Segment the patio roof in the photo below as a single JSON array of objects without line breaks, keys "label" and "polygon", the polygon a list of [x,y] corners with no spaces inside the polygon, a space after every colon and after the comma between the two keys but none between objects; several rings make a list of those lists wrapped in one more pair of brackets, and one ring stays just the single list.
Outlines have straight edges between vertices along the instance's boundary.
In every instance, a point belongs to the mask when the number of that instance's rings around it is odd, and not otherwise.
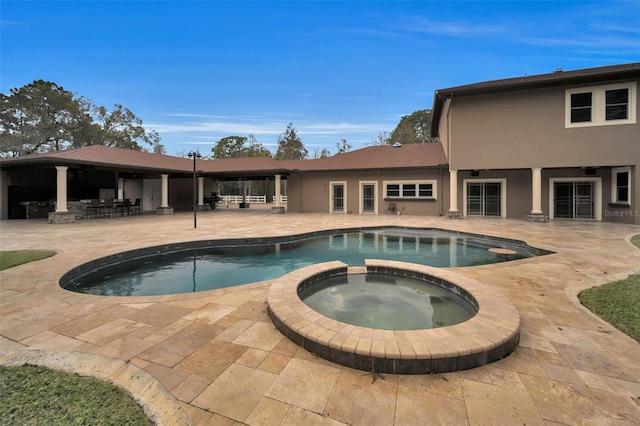
[{"label": "patio roof", "polygon": [[[429,144],[411,144],[400,146],[373,146],[321,159],[289,160],[277,160],[266,157],[234,158],[210,160],[198,160],[197,167],[200,173],[221,179],[280,174],[288,174],[295,171],[330,171],[376,169],[417,168],[434,167],[446,164],[446,158],[442,147],[438,142]],[[29,155],[18,157],[0,159],[0,168],[7,169],[29,166],[44,165],[93,166],[97,168],[112,169],[134,172],[166,172],[191,173],[193,169],[193,159],[95,145],[70,150]]]}]

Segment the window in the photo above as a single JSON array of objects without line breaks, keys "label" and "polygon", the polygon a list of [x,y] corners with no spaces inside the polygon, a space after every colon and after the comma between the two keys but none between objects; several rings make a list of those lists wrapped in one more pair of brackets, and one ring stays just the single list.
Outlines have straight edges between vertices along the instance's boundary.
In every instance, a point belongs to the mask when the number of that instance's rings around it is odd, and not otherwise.
[{"label": "window", "polygon": [[385,182],[385,198],[418,199],[435,199],[434,193],[435,195],[436,181],[404,181],[400,182]]},{"label": "window", "polygon": [[592,107],[592,92],[588,92],[584,93],[577,93],[571,94],[571,123],[582,122],[588,122],[592,121],[591,115]]},{"label": "window", "polygon": [[399,197],[400,195],[400,185],[398,184],[388,184],[386,188],[386,197]]},{"label": "window", "polygon": [[637,88],[636,81],[627,83],[569,89],[565,91],[565,116],[565,128],[576,127],[628,124],[635,124],[636,120],[635,115]]},{"label": "window", "polygon": [[621,167],[612,169],[612,178],[611,203],[630,204],[631,184],[631,167]]},{"label": "window", "polygon": [[607,121],[612,120],[626,120],[628,117],[629,95],[629,90],[625,88],[626,89],[607,90],[605,93],[605,118]]}]

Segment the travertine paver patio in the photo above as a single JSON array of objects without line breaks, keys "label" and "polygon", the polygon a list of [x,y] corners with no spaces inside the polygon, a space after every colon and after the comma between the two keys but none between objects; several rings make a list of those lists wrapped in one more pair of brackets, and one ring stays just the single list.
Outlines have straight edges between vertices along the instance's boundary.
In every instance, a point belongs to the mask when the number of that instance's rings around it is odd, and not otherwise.
[{"label": "travertine paver patio", "polygon": [[[348,424],[360,425],[473,424],[640,424],[640,345],[590,313],[577,302],[576,294],[582,289],[640,273],[640,251],[629,243],[630,236],[640,232],[639,226],[586,222],[529,223],[521,220],[483,219],[447,220],[443,218],[385,215],[375,216],[308,214],[275,215],[253,208],[201,212],[197,230],[193,230],[193,215],[149,216],[83,221],[68,225],[48,225],[45,220],[0,221],[1,249],[55,248],[60,252],[54,257],[0,272],[1,359],[4,364],[26,359],[110,378],[132,390],[161,424],[192,423],[199,425],[249,425]],[[428,376],[385,375],[383,379],[319,359],[284,338],[272,325],[265,311],[269,282],[207,292],[151,297],[105,297],[76,294],[59,288],[58,279],[72,267],[98,257],[140,247],[191,240],[282,235],[322,229],[363,225],[388,225],[435,227],[521,239],[532,245],[558,252],[549,256],[473,268],[456,268],[456,272],[480,281],[507,296],[518,309],[521,319],[521,340],[517,351],[503,360],[472,370]]]}]

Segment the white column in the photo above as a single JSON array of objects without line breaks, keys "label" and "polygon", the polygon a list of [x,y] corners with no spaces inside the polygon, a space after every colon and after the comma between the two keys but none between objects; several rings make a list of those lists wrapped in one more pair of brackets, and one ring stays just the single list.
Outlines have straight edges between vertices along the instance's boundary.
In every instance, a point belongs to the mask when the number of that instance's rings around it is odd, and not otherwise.
[{"label": "white column", "polygon": [[117,199],[121,200],[124,199],[124,178],[119,178],[118,181]]},{"label": "white column", "polygon": [[168,202],[168,174],[161,174],[162,187],[162,191],[161,208],[167,208],[169,207]]},{"label": "white column", "polygon": [[242,201],[243,205],[246,205],[246,201],[247,189],[246,180],[243,180],[242,183]]},{"label": "white column", "polygon": [[276,173],[275,178],[275,196],[276,200],[275,201],[275,206],[280,208],[281,204],[281,175]]},{"label": "white column", "polygon": [[68,166],[55,166],[57,170],[57,189],[56,212],[64,213],[68,212],[67,205],[67,174]]},{"label": "white column", "polygon": [[204,188],[204,177],[198,177],[198,197],[197,195],[198,202],[197,206],[203,206],[204,204],[204,194],[203,196]]},{"label": "white column", "polygon": [[458,197],[457,196],[457,170],[450,170],[450,205],[449,212],[458,212],[457,201]]},{"label": "white column", "polygon": [[541,174],[541,168],[532,168],[532,207],[531,214],[542,214],[541,203],[542,194],[541,193],[541,185],[542,181]]}]

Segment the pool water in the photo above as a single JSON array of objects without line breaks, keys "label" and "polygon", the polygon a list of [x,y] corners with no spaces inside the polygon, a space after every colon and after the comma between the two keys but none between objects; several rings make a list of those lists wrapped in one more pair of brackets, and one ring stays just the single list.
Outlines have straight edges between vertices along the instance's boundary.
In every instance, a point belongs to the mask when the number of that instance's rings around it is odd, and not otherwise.
[{"label": "pool water", "polygon": [[338,321],[362,327],[392,330],[407,330],[430,329],[454,325],[469,320],[478,310],[462,297],[435,285],[414,279],[376,274],[351,274],[330,278],[313,284],[299,291],[298,294],[305,304],[323,315]]},{"label": "pool water", "polygon": [[328,261],[339,260],[352,266],[364,265],[364,259],[396,260],[438,267],[456,267],[489,264],[502,260],[487,250],[492,247],[509,248],[518,253],[509,259],[516,259],[538,255],[530,247],[521,242],[428,229],[383,228],[356,232],[347,232],[308,238],[295,241],[267,244],[237,243],[227,246],[222,243],[215,247],[173,251],[169,253],[140,256],[127,260],[125,254],[112,264],[66,278],[60,284],[68,290],[95,295],[128,296],[162,295],[202,291],[229,287],[278,278],[285,274],[309,265]]}]

